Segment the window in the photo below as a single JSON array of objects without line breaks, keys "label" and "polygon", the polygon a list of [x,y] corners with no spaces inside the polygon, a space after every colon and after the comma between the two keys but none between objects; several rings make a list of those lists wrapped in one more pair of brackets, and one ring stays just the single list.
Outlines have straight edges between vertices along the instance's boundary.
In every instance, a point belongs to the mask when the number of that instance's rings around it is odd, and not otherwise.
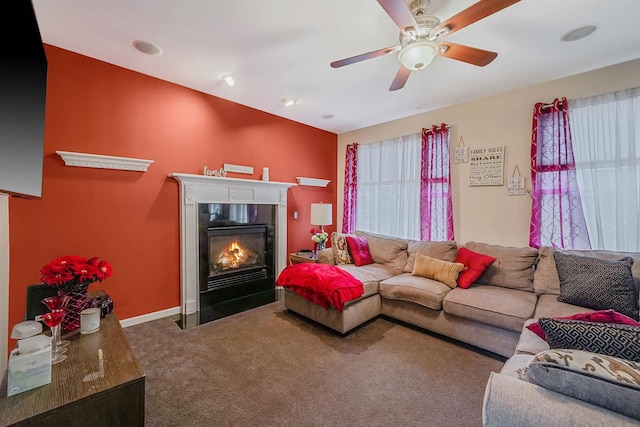
[{"label": "window", "polygon": [[[366,231],[417,240],[453,240],[453,226],[450,181],[449,152],[449,131],[445,123],[415,134],[370,144],[362,144],[353,148],[357,154],[357,176],[348,175],[349,165],[353,163],[348,146],[345,179],[345,218],[351,217],[347,213],[347,206],[355,208],[355,222],[356,228]],[[356,203],[351,198],[355,194]],[[347,192],[348,182],[351,189]]]},{"label": "window", "polygon": [[574,149],[577,178],[591,246],[595,249],[635,252],[640,251],[640,223],[637,216],[640,211],[640,87],[602,95],[569,101],[569,117]]},{"label": "window", "polygon": [[420,168],[421,132],[410,135],[369,144],[359,144],[357,152],[357,177],[356,228],[365,231],[413,239],[420,239]]}]

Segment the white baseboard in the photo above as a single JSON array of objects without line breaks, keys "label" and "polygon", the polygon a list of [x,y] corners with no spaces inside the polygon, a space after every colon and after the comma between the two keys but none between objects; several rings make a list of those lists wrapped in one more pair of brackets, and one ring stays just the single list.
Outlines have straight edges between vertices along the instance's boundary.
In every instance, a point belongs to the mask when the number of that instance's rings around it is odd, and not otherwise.
[{"label": "white baseboard", "polygon": [[158,319],[175,315],[180,315],[181,311],[179,306],[146,314],[142,315],[121,320],[120,321],[121,326],[124,328]]}]

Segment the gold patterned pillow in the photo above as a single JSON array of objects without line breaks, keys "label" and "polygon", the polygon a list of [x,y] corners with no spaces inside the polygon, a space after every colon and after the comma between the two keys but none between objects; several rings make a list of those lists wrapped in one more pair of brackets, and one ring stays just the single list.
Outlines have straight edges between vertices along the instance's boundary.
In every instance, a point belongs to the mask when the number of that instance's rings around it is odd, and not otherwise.
[{"label": "gold patterned pillow", "polygon": [[353,260],[349,252],[346,237],[350,235],[336,232],[332,232],[331,237],[331,245],[334,256],[335,264],[340,265],[353,264]]},{"label": "gold patterned pillow", "polygon": [[412,276],[419,276],[439,281],[452,288],[457,287],[457,279],[459,274],[464,268],[464,264],[460,263],[454,263],[440,260],[418,253],[415,260],[412,272]]}]

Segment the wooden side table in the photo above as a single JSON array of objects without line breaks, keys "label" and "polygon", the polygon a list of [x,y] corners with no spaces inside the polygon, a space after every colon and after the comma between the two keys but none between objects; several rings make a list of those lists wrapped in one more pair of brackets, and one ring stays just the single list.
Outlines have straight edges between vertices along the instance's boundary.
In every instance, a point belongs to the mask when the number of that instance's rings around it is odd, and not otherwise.
[{"label": "wooden side table", "polygon": [[292,265],[302,263],[317,263],[316,255],[312,252],[298,252],[289,254],[289,264]]},{"label": "wooden side table", "polygon": [[[77,333],[68,337],[71,342],[66,353],[68,358],[52,367],[52,383],[7,398],[7,378],[5,374],[0,395],[0,426],[63,426],[67,427],[84,426],[144,426],[145,376],[132,351],[115,313],[111,313],[101,320],[100,330],[92,334],[84,335]],[[104,356],[102,368],[99,363],[99,348]]]}]

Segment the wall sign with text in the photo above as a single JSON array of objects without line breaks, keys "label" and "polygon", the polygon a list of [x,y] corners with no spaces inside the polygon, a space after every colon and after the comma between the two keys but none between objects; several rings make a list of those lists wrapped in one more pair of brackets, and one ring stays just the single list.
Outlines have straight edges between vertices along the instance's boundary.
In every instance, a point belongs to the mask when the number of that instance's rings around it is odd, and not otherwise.
[{"label": "wall sign with text", "polygon": [[470,175],[469,186],[502,186],[504,183],[503,173],[504,169],[504,160],[505,146],[497,146],[499,147],[481,148],[474,148],[470,149],[469,161]]}]

